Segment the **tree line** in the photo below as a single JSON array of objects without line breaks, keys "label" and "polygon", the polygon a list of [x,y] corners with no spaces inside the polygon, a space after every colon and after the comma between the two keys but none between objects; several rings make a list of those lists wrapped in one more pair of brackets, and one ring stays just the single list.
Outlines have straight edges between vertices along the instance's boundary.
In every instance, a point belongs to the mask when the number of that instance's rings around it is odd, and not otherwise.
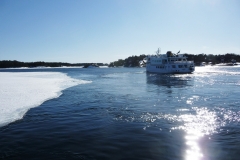
[{"label": "tree line", "polygon": [[129,57],[124,60],[120,59],[117,61],[111,62],[109,65],[109,67],[117,67],[121,66],[126,67],[135,67],[139,66],[139,61],[141,61],[147,56],[145,55],[142,55],[138,56],[133,56]]},{"label": "tree line", "polygon": [[[41,61],[35,62],[22,62],[14,60],[3,60],[1,61],[0,62],[0,68],[10,68],[29,67],[27,68],[36,67],[59,67],[66,66],[68,67],[73,66],[73,67],[89,65],[93,63],[74,63],[54,62],[45,62]],[[196,55],[192,54],[187,54],[186,52],[185,56],[188,57],[188,60],[194,61],[195,65],[199,65],[202,61],[207,63],[211,62],[214,66],[214,64],[223,63],[228,63],[232,61],[233,59],[237,61],[238,62],[240,62],[240,55],[239,55],[232,53],[228,53],[224,55],[222,55],[204,54],[204,53]],[[134,55],[136,56],[131,56],[125,59],[120,59],[109,64],[99,63],[94,63],[100,66],[105,66],[107,65],[110,67],[121,67],[119,66],[128,67],[137,67],[139,66],[139,62],[143,60],[146,56],[147,55],[142,55],[138,56]]]},{"label": "tree line", "polygon": [[[37,67],[60,67],[64,66],[69,67],[74,67],[88,65],[93,63],[72,63],[56,62],[45,62],[41,61],[35,62],[22,62],[14,60],[13,61],[9,60],[3,60],[1,61],[0,62],[0,68],[13,68],[26,67],[30,68]],[[107,65],[109,64],[98,63],[94,63],[97,64],[98,66],[102,66]]]},{"label": "tree line", "polygon": [[[208,54],[208,55],[203,53],[201,54],[196,55],[192,54],[186,54],[188,53],[184,54],[190,61],[194,61],[195,65],[200,65],[201,62],[205,62],[207,63],[211,62],[211,64],[228,63],[232,61],[233,60],[237,60],[235,61],[240,62],[240,55],[239,55],[232,53],[228,53],[224,55],[218,55]],[[141,55],[139,56],[133,56],[129,57],[124,60],[123,59],[119,59],[118,61],[111,62],[109,65],[109,67],[118,67],[122,66],[127,67],[137,67],[139,66],[139,62],[143,60],[146,56],[147,55]]]}]

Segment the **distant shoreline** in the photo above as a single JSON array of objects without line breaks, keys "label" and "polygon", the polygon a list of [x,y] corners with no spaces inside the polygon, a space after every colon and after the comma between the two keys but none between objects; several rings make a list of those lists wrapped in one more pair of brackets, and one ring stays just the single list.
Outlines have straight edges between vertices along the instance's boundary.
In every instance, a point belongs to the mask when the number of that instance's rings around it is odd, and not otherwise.
[{"label": "distant shoreline", "polygon": [[[119,59],[116,61],[108,63],[77,63],[57,62],[45,62],[41,61],[33,62],[22,62],[15,60],[4,60],[0,61],[0,68],[15,68],[26,67],[30,68],[45,67],[82,67],[82,66],[95,64],[99,66],[118,67],[139,67],[140,65],[140,61],[141,61],[147,56],[145,55],[141,55],[139,56],[131,56],[125,59]],[[240,60],[240,55],[232,53],[228,53],[224,55],[213,55],[211,54],[207,55],[203,53],[201,54],[196,55],[190,54],[185,53],[184,55],[188,58],[188,60],[194,61],[194,62],[196,66],[200,66],[203,62],[207,64],[215,65],[235,62],[235,63],[239,64]]]},{"label": "distant shoreline", "polygon": [[[93,63],[70,63],[60,62],[45,62],[41,61],[35,62],[22,62],[14,60],[15,61],[2,60],[4,61],[0,61],[0,68],[18,68],[22,67],[29,68],[41,68],[46,67],[44,68],[51,67],[83,67],[84,65],[88,65],[93,64]],[[100,63],[94,63],[98,65],[99,66],[108,66],[108,64]]]}]

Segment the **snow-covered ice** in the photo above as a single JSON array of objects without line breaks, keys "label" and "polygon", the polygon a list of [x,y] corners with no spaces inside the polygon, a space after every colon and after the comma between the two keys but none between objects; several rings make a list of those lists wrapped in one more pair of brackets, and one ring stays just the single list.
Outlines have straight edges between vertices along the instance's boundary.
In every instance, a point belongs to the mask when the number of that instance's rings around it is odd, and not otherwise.
[{"label": "snow-covered ice", "polygon": [[59,97],[61,95],[61,91],[65,89],[76,85],[85,83],[89,83],[89,81],[78,80],[67,76],[66,74],[57,72],[0,72],[0,127],[8,124],[17,120],[21,119],[30,108],[37,107],[45,101],[50,99]]}]

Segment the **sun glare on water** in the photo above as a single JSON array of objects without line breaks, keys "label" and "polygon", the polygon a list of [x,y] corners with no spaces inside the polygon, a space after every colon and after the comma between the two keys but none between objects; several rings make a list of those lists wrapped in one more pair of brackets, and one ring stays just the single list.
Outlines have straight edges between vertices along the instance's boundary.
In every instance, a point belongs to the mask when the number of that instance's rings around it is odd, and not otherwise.
[{"label": "sun glare on water", "polygon": [[188,114],[179,115],[178,120],[184,122],[184,125],[178,127],[172,128],[175,129],[183,129],[186,133],[186,134],[185,138],[187,147],[186,154],[186,160],[199,160],[203,158],[204,156],[199,145],[200,138],[204,136],[204,135],[208,135],[213,133],[217,131],[216,130],[220,125],[220,124],[217,120],[217,118],[216,113],[211,111],[206,108],[199,108],[195,107],[192,109],[196,111],[196,115]]}]

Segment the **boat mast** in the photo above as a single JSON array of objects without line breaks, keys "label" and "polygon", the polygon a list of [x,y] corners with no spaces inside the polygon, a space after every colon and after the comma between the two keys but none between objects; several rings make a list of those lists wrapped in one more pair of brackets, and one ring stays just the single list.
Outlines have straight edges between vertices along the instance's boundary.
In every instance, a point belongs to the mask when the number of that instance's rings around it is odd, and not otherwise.
[{"label": "boat mast", "polygon": [[160,51],[158,47],[158,51],[157,49],[156,53],[159,57],[159,53],[161,52],[161,48]]}]

